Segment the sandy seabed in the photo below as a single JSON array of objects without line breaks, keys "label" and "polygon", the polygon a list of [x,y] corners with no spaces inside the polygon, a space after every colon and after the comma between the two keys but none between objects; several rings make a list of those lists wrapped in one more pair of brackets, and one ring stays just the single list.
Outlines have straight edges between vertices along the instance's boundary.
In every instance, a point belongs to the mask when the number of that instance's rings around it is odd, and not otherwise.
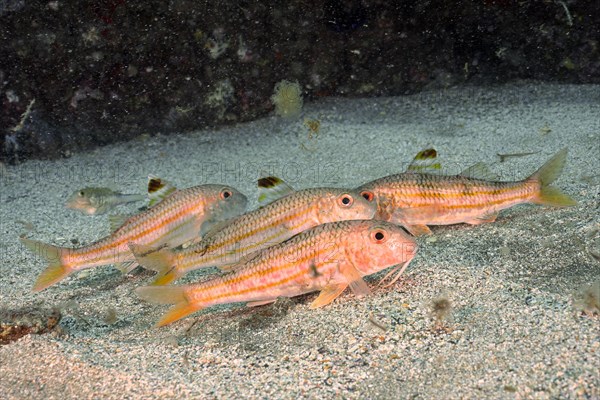
[{"label": "sandy seabed", "polygon": [[[63,319],[51,333],[26,336],[0,348],[0,393],[2,398],[336,398],[600,398],[600,316],[585,308],[581,293],[600,278],[600,86],[545,85],[528,82],[494,87],[463,87],[402,97],[349,100],[331,99],[308,105],[301,120],[287,121],[272,117],[246,124],[183,135],[145,137],[55,161],[29,161],[3,171],[0,190],[0,306],[4,312],[26,307],[32,310],[59,308]],[[151,272],[140,270],[125,276],[109,265],[80,273],[36,295],[29,290],[45,263],[25,250],[17,240],[20,234],[58,245],[86,244],[108,234],[107,216],[88,217],[64,208],[64,201],[74,190],[89,186],[107,186],[126,192],[143,192],[147,174],[152,173],[184,187],[205,183],[228,183],[246,194],[256,208],[256,177],[265,173],[278,175],[296,188],[323,186],[354,187],[372,179],[402,171],[418,150],[434,145],[447,173],[456,173],[475,162],[484,161],[506,181],[528,176],[561,148],[569,147],[568,164],[556,185],[580,202],[576,207],[561,209],[524,205],[503,211],[495,224],[434,227],[432,236],[419,238],[420,251],[403,277],[389,289],[375,288],[377,277],[367,279],[375,291],[368,297],[358,300],[348,290],[327,308],[308,310],[315,293],[251,310],[241,305],[208,309],[162,329],[152,327],[167,308],[139,301],[132,290],[151,281]],[[321,120],[318,136],[311,137],[303,119]],[[499,153],[535,153],[500,161]],[[448,311],[436,317],[433,304],[448,304]],[[119,210],[133,213],[135,204]],[[200,279],[197,273],[186,280]]]}]

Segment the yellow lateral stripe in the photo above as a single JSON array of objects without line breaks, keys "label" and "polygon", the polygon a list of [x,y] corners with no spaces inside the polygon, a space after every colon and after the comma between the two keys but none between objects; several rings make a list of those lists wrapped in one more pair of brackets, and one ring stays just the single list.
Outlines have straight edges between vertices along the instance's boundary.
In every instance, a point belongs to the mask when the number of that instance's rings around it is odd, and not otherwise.
[{"label": "yellow lateral stripe", "polygon": [[463,208],[467,209],[480,208],[492,205],[495,205],[516,200],[523,200],[529,196],[517,195],[519,196],[508,197],[493,201],[488,201],[484,203],[466,204],[448,205],[450,204],[435,204],[429,203],[417,204],[415,205],[411,204],[411,206],[405,208],[433,207],[438,206],[442,208],[455,209]]},{"label": "yellow lateral stripe", "polygon": [[[451,198],[472,197],[488,195],[489,196],[497,196],[512,191],[520,189],[524,186],[517,185],[505,187],[499,187],[498,189],[488,190],[471,191],[465,192],[458,188],[451,188],[455,193],[440,193],[440,188],[427,188],[422,186],[414,185],[403,189],[407,192],[402,191],[401,197],[426,197],[428,196],[433,197],[438,196],[446,198]],[[413,191],[420,190],[417,192]]]},{"label": "yellow lateral stripe", "polygon": [[[274,221],[267,225],[261,226],[247,232],[244,232],[238,236],[234,236],[227,240],[222,242],[217,243],[212,246],[209,246],[206,252],[211,252],[215,250],[230,244],[236,243],[242,240],[252,236],[260,232],[277,226],[284,222],[292,220],[298,217],[308,213],[313,210],[311,207],[306,207],[300,211],[295,214],[287,215],[283,214],[282,217]],[[211,261],[215,259],[215,257],[218,259],[221,256],[215,256],[210,258],[206,258],[207,261]]]},{"label": "yellow lateral stripe", "polygon": [[[231,277],[227,280],[223,280],[217,285],[201,289],[204,290],[218,290],[232,284],[232,278],[237,278],[241,283],[272,274],[279,271],[298,265],[309,260],[320,256],[324,252],[330,250],[328,247],[313,254],[310,254],[301,259],[286,263],[279,266],[274,266],[266,270],[262,270],[260,269],[254,272],[243,276]],[[304,269],[288,278],[284,278],[283,280],[271,282],[258,287],[253,287],[234,292],[225,293],[214,295],[208,299],[203,300],[208,302],[225,297],[234,296],[247,293],[254,291],[264,290],[275,286],[283,282],[286,282],[299,276],[308,271],[308,269]]]},{"label": "yellow lateral stripe", "polygon": [[[284,233],[280,230],[274,234],[270,236],[266,237],[260,242],[254,242],[254,243],[242,248],[236,248],[233,253],[229,252],[224,255],[223,254],[215,255],[211,257],[207,257],[203,258],[203,262],[207,263],[231,254],[242,254],[246,255],[248,250],[254,249],[263,245],[280,236]],[[193,266],[198,262],[196,260],[192,259],[182,264],[177,265],[179,270],[186,271],[191,265],[193,269]],[[289,228],[283,228],[290,231],[294,230],[303,225],[307,221],[302,219],[300,223]],[[275,244],[280,242],[278,240]]]},{"label": "yellow lateral stripe", "polygon": [[[102,253],[106,250],[111,250],[122,245],[130,242],[134,242],[139,238],[150,235],[159,229],[181,218],[181,214],[187,215],[192,212],[202,204],[192,204],[181,211],[176,213],[173,216],[157,221],[159,223],[151,225],[146,229],[132,236],[131,231],[121,237],[121,239],[114,239],[106,244],[99,247],[92,246],[89,250],[78,253],[79,257],[91,256],[96,253]],[[89,262],[89,259],[85,259],[85,263]],[[97,258],[102,258],[102,256],[97,256]],[[146,223],[147,222],[143,222],[142,225]]]}]

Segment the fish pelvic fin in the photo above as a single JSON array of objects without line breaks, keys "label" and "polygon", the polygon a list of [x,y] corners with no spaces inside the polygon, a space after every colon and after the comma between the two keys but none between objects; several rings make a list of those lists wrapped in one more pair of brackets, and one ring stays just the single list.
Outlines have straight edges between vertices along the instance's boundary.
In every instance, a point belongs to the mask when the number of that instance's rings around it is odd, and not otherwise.
[{"label": "fish pelvic fin", "polygon": [[563,148],[534,173],[530,176],[528,180],[533,180],[539,182],[540,188],[538,192],[531,201],[536,204],[552,206],[556,207],[573,206],[578,202],[560,190],[560,189],[550,186],[561,174],[566,162],[567,148]]},{"label": "fish pelvic fin", "polygon": [[348,283],[335,283],[328,285],[322,289],[319,295],[311,304],[309,308],[312,309],[320,308],[329,304],[334,300],[348,287]]},{"label": "fish pelvic fin", "polygon": [[189,302],[185,294],[185,286],[165,286],[161,287],[151,286],[136,288],[136,294],[142,299],[149,302],[161,304],[176,304],[157,322],[156,327],[161,327],[167,325],[187,316],[203,308],[202,305]]},{"label": "fish pelvic fin", "polygon": [[[164,283],[153,283],[163,285],[168,283],[181,276],[175,267],[176,261],[175,253],[168,248],[157,249],[150,246],[138,245],[133,243],[129,243],[130,249],[136,258],[137,263],[147,269],[157,272],[158,277],[157,282],[160,278]],[[161,279],[170,274],[171,279]]]},{"label": "fish pelvic fin", "polygon": [[33,292],[39,292],[51,286],[65,278],[73,272],[73,269],[72,269],[62,263],[64,253],[70,249],[62,248],[26,238],[20,238],[21,243],[37,256],[46,260],[49,264],[47,268],[39,275],[32,289]]}]

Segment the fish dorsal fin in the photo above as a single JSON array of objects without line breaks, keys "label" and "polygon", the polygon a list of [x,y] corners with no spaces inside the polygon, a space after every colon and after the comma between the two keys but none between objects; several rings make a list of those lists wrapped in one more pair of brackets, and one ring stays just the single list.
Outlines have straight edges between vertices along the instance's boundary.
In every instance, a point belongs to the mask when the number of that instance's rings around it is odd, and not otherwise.
[{"label": "fish dorsal fin", "polygon": [[111,232],[115,232],[116,230],[120,228],[127,222],[130,217],[129,215],[119,214],[114,214],[116,215],[111,215],[108,217],[110,229]]},{"label": "fish dorsal fin", "polygon": [[480,162],[473,165],[462,171],[459,175],[460,176],[473,179],[485,180],[492,181],[496,181],[500,179],[495,173],[491,172],[486,164],[482,162]]},{"label": "fish dorsal fin", "polygon": [[437,151],[433,148],[428,148],[419,152],[413,159],[405,172],[414,173],[433,173],[441,171],[441,164],[437,160]]},{"label": "fish dorsal fin", "polygon": [[177,190],[177,189],[174,185],[167,181],[158,177],[149,174],[148,179],[148,188],[147,188],[149,200],[149,207],[153,206],[161,201]]},{"label": "fish dorsal fin", "polygon": [[260,206],[264,206],[276,200],[286,196],[294,192],[294,189],[289,185],[279,178],[274,176],[269,176],[258,179],[258,184],[259,192],[258,201]]}]

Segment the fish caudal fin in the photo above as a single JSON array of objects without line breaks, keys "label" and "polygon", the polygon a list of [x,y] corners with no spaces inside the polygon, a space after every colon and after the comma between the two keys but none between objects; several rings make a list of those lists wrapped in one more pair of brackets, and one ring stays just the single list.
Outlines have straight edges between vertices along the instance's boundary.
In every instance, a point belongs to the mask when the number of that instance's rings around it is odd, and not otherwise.
[{"label": "fish caudal fin", "polygon": [[539,182],[540,186],[539,192],[531,201],[536,204],[546,205],[556,207],[572,206],[577,204],[577,202],[559,189],[550,186],[561,174],[566,162],[567,151],[566,147],[557,153],[532,175],[528,180],[534,180]]},{"label": "fish caudal fin", "polygon": [[165,285],[179,278],[182,274],[175,267],[176,260],[173,252],[169,248],[157,250],[149,246],[137,245],[133,243],[129,243],[130,249],[136,258],[137,263],[147,269],[157,272],[157,278],[152,285]]},{"label": "fish caudal fin", "polygon": [[32,289],[33,292],[39,292],[60,281],[73,272],[72,269],[62,264],[62,256],[66,249],[25,238],[20,238],[21,243],[27,247],[31,252],[47,261],[49,265],[38,277]]},{"label": "fish caudal fin", "polygon": [[166,285],[180,278],[183,274],[180,270],[174,267],[171,270],[157,277],[151,285],[160,286]]},{"label": "fish caudal fin", "polygon": [[136,289],[136,294],[142,299],[153,303],[164,304],[176,304],[157,322],[156,326],[159,327],[169,324],[187,316],[205,307],[192,303],[190,303],[185,295],[185,286],[170,286],[164,287],[148,286]]},{"label": "fish caudal fin", "polygon": [[561,191],[560,189],[553,187],[542,187],[540,191],[533,201],[534,203],[554,207],[564,207],[577,205],[577,201]]}]

